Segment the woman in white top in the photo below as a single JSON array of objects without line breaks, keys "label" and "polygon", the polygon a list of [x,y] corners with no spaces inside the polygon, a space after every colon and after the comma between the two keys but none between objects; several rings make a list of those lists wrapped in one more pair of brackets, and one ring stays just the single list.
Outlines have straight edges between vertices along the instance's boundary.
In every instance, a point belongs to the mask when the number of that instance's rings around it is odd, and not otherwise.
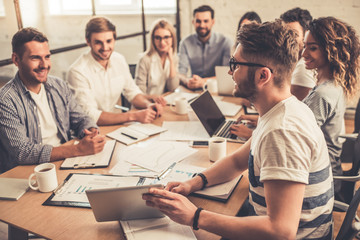
[{"label": "woman in white top", "polygon": [[175,31],[174,27],[165,19],[161,19],[154,22],[151,32],[151,44],[149,49],[144,53],[136,67],[135,79],[136,83],[145,94],[152,95],[155,102],[158,95],[160,95],[167,91],[174,91],[179,85],[179,78],[177,70],[178,66],[178,58],[176,48],[177,45]]}]

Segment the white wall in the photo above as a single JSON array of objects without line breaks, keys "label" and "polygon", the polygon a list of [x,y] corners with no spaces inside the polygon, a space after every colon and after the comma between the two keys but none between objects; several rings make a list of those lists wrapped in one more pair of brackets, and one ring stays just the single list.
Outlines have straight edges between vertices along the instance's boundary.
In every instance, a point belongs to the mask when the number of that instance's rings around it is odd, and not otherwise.
[{"label": "white wall", "polygon": [[[192,24],[192,13],[193,9],[203,4],[207,4],[211,6],[215,9],[215,22],[214,31],[220,32],[235,40],[235,33],[239,19],[246,11],[255,11],[259,14],[263,21],[271,21],[280,16],[280,14],[292,8],[297,7],[308,9],[314,18],[322,16],[334,16],[341,19],[355,27],[358,33],[360,33],[360,0],[325,0],[321,1],[307,0],[223,0],[219,1],[211,0],[180,0],[181,37],[185,37],[189,34],[194,32]],[[38,28],[46,34],[50,41],[50,46],[52,49],[85,42],[84,35],[85,25],[91,16],[49,16],[46,12],[46,4],[47,0],[20,0],[23,17],[24,26],[33,26]],[[0,18],[0,59],[10,58],[11,54],[11,37],[17,30],[15,11],[13,7],[13,1],[5,0],[6,18]],[[124,55],[128,62],[133,64],[137,62],[138,56],[143,50],[142,36],[135,38],[117,41],[115,49]],[[138,15],[129,15],[125,16],[111,15],[107,16],[117,25],[117,35],[129,34],[141,31],[141,17]],[[61,77],[63,77],[64,73],[81,52],[86,51],[87,47],[78,50],[70,51],[66,53],[56,54],[52,55],[52,67],[51,74]],[[149,29],[152,22],[159,17],[165,17],[175,24],[175,16],[146,15],[146,27]],[[0,68],[0,75],[12,75],[16,69],[12,66]]]}]

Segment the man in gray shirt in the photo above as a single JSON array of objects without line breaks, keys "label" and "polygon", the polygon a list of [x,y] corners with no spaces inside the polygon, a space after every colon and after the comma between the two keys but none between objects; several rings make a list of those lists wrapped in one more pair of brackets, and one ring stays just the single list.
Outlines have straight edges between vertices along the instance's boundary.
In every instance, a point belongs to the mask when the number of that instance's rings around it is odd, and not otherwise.
[{"label": "man in gray shirt", "polygon": [[[209,5],[204,5],[197,8],[193,11],[193,23],[196,33],[189,36],[180,42],[179,51],[179,72],[182,76],[181,80],[188,88],[192,89],[201,88],[208,78],[212,78],[215,77],[215,66],[227,66],[231,55],[231,49],[233,45],[232,40],[219,33],[213,32],[211,30],[215,22],[214,17],[214,11]],[[190,69],[191,75],[190,79],[186,77]]]}]

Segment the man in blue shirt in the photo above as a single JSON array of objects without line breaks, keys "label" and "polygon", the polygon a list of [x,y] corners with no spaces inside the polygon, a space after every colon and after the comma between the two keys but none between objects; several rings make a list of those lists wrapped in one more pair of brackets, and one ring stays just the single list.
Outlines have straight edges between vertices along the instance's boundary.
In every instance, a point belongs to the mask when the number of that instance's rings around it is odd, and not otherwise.
[{"label": "man in blue shirt", "polygon": [[[209,5],[204,5],[197,8],[193,11],[193,24],[197,34],[192,34],[180,42],[179,53],[179,73],[182,75],[181,80],[188,88],[192,89],[201,88],[208,78],[213,78],[215,75],[215,66],[224,66],[228,64],[231,54],[231,49],[234,43],[230,39],[219,33],[211,32],[211,29],[215,22],[214,17],[214,11]],[[191,77],[187,79],[187,75],[190,68]]]},{"label": "man in blue shirt", "polygon": [[[13,36],[12,43],[13,52],[12,59],[18,70],[15,78],[8,82],[0,91],[0,173],[8,170],[18,165],[35,164],[59,160],[71,157],[94,154],[102,151],[105,143],[105,137],[98,134],[97,126],[91,118],[84,114],[81,108],[76,102],[65,82],[53,76],[48,76],[51,65],[48,39],[40,32],[33,28],[25,28],[20,30]],[[71,139],[72,132],[81,140],[76,145],[65,143]]]}]

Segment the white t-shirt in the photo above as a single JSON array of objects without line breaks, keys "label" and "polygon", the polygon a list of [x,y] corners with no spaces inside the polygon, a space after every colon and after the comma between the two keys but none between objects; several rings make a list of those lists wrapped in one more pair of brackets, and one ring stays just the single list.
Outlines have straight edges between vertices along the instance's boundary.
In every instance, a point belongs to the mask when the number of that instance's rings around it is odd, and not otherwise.
[{"label": "white t-shirt", "polygon": [[293,95],[276,105],[259,119],[257,128],[253,131],[249,161],[249,172],[250,192],[249,197],[250,203],[253,207],[256,215],[267,215],[263,181],[270,180],[281,180],[301,183],[305,183],[305,188],[304,197],[297,236],[297,239],[312,238],[319,238],[327,236],[332,236],[332,220],[333,196],[334,196],[332,184],[333,179],[325,140],[320,128],[318,127],[314,116],[311,110],[303,103],[299,101]]},{"label": "white t-shirt", "polygon": [[44,144],[48,144],[53,146],[57,146],[61,145],[61,140],[58,134],[58,130],[52,114],[49,105],[44,86],[41,83],[41,88],[39,93],[37,94],[31,91],[29,91],[31,95],[36,104],[39,118],[42,139],[42,143]]},{"label": "white t-shirt", "polygon": [[110,58],[106,69],[94,59],[90,50],[89,52],[82,54],[71,66],[67,76],[67,80],[71,89],[72,90],[77,101],[83,108],[87,114],[97,121],[103,111],[108,112],[113,112],[121,94],[123,93],[126,99],[130,102],[135,98],[135,96],[142,93],[135,83],[131,76],[128,65],[122,55],[116,52],[113,52]]},{"label": "white t-shirt", "polygon": [[291,83],[293,85],[295,85],[303,87],[311,88],[315,87],[316,83],[316,79],[315,79],[313,71],[305,68],[305,62],[303,58],[301,58],[297,63],[294,70],[292,74]]}]

